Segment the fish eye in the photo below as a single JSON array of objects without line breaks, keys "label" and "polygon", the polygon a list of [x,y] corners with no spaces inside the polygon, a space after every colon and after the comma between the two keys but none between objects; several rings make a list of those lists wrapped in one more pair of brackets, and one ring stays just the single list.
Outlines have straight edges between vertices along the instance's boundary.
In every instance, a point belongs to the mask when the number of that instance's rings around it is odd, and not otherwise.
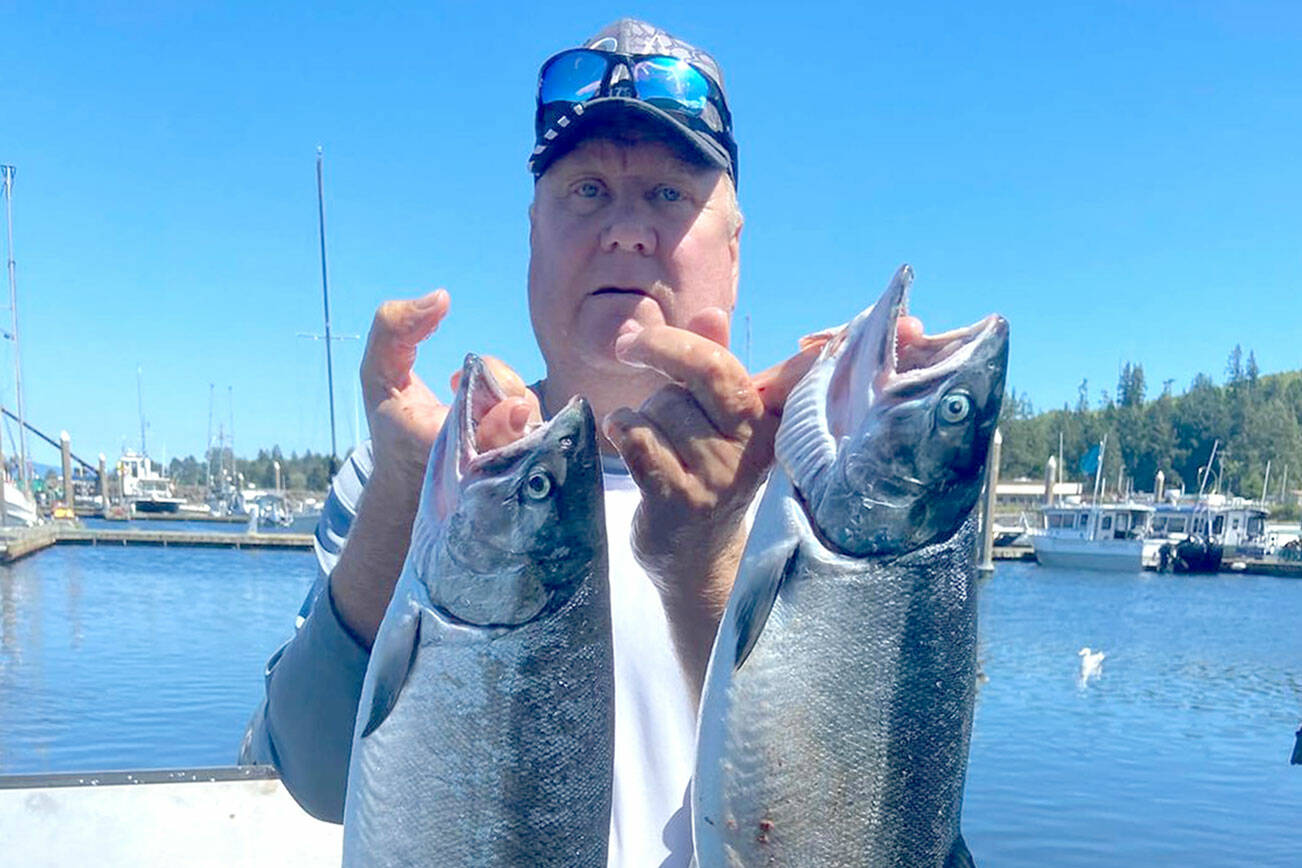
[{"label": "fish eye", "polygon": [[533,500],[543,500],[550,494],[553,487],[553,482],[549,474],[540,469],[535,469],[527,478],[524,485],[524,492],[527,497]]},{"label": "fish eye", "polygon": [[942,398],[938,411],[942,421],[949,424],[956,424],[965,420],[971,412],[971,399],[965,392],[954,392]]}]

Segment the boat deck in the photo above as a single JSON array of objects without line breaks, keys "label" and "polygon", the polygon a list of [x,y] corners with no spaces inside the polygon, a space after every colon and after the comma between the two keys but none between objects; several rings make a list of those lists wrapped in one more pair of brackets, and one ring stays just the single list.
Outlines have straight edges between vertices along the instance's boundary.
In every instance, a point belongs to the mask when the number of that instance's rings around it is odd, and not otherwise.
[{"label": "boat deck", "polygon": [[0,841],[4,841],[1,860],[5,865],[40,866],[94,865],[103,868],[149,868],[153,866],[307,866],[338,865],[341,858],[342,826],[315,820],[297,805],[270,767],[232,767],[226,768],[80,774],[0,775]]}]

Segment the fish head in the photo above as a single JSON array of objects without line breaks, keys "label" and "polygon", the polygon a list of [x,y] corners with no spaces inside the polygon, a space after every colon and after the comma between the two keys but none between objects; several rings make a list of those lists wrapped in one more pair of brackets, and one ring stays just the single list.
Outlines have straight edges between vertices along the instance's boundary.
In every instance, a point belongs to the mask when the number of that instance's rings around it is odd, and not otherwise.
[{"label": "fish head", "polygon": [[[967,327],[917,338],[901,348],[897,335],[899,319],[906,313],[912,271],[903,265],[880,300],[853,320],[825,346],[816,367],[824,370],[796,387],[817,389],[813,395],[793,395],[805,417],[822,415],[821,437],[804,438],[822,458],[787,461],[798,469],[792,478],[820,535],[836,550],[857,557],[910,551],[948,538],[963,522],[980,496],[985,462],[1001,406],[1008,352],[1007,320],[993,314]],[[793,450],[779,443],[779,455]],[[810,425],[810,418],[792,423]]]},{"label": "fish head", "polygon": [[550,420],[537,426],[509,445],[481,452],[475,439],[479,418],[505,396],[480,358],[468,355],[458,391],[431,457],[421,506],[413,533],[413,553],[423,517],[428,528],[416,568],[434,608],[454,623],[483,627],[515,627],[563,607],[590,572],[593,560],[605,556],[601,472],[593,412],[586,400],[576,397]]}]

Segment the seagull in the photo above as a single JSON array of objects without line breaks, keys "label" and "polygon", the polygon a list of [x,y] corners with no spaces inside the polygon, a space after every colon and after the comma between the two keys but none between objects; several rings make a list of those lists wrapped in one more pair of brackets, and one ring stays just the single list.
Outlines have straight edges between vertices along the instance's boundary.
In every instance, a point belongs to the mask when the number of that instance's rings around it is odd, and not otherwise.
[{"label": "seagull", "polygon": [[1082,684],[1087,682],[1092,678],[1100,675],[1102,663],[1106,655],[1101,651],[1093,651],[1087,646],[1081,649],[1078,653],[1081,659],[1080,670],[1080,680]]}]

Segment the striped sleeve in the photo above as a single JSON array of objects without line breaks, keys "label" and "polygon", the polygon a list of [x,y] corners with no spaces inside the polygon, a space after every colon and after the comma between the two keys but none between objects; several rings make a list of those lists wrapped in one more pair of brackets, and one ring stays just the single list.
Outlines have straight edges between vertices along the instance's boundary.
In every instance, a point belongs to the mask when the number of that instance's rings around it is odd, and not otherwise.
[{"label": "striped sleeve", "polygon": [[240,764],[275,764],[287,789],[305,810],[318,818],[341,823],[353,726],[369,655],[341,624],[327,589],[329,576],[341,554],[364,487],[373,467],[369,440],[352,451],[333,480],[315,532],[314,547],[318,563],[317,578],[295,618],[295,634],[270,657],[265,672],[265,696],[245,732],[239,755]]}]

